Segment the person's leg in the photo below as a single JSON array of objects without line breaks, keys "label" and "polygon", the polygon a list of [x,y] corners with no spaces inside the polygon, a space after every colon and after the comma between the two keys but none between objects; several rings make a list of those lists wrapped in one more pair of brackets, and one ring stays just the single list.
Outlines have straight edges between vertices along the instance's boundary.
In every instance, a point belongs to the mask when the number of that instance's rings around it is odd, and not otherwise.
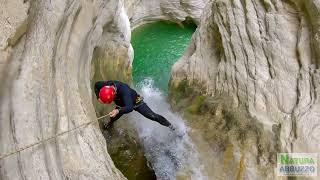
[{"label": "person's leg", "polygon": [[164,126],[170,127],[171,126],[172,126],[170,122],[162,116],[153,112],[148,106],[147,104],[143,102],[144,103],[140,105],[133,110],[137,111],[145,117],[149,119],[157,122]]}]

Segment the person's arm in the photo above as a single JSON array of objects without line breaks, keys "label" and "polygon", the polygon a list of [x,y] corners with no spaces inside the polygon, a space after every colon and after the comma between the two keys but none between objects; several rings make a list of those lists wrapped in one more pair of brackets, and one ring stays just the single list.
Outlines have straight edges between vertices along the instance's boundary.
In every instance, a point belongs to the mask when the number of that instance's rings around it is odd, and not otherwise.
[{"label": "person's arm", "polygon": [[133,111],[134,105],[133,101],[131,97],[130,91],[129,89],[125,89],[123,93],[123,97],[124,105],[126,106],[119,108],[119,113],[121,114],[125,114],[129,113]]}]

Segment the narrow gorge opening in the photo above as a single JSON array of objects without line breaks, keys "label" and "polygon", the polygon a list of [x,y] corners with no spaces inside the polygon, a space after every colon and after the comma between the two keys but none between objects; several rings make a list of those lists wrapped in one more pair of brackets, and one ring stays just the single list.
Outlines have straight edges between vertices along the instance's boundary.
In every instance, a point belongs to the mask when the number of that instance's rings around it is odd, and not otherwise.
[{"label": "narrow gorge opening", "polygon": [[[136,112],[133,112],[119,119],[112,130],[102,130],[107,142],[108,151],[117,168],[129,179],[133,179],[150,180],[160,178],[173,178],[181,167],[181,163],[187,164],[189,162],[181,162],[182,159],[186,160],[182,151],[186,151],[186,147],[191,148],[190,142],[187,140],[181,141],[176,144],[174,139],[172,139],[172,134],[168,136],[168,128],[163,127],[155,122],[146,119]],[[134,51],[134,58],[132,66],[132,73],[133,87],[145,98],[145,102],[156,112],[165,116],[171,121],[179,126],[185,126],[183,120],[177,115],[171,111],[170,105],[167,101],[168,85],[172,65],[181,57],[189,43],[196,28],[195,24],[189,21],[178,25],[178,24],[166,21],[160,21],[142,25],[136,28],[132,32],[131,41]],[[96,80],[103,80],[104,78],[121,80],[126,82],[129,81],[121,72],[116,71],[113,64],[106,65],[105,59],[113,58],[111,54],[106,54],[97,47],[94,51],[93,70],[94,74],[92,78],[92,83]],[[95,107],[98,115],[102,115],[111,110],[112,107],[106,107],[95,102]],[[120,49],[107,44],[107,49],[114,49],[115,53],[119,53]]]},{"label": "narrow gorge opening", "polygon": [[[145,99],[145,101],[151,109],[167,118],[172,124],[186,130],[186,127],[182,118],[171,110],[170,105],[167,101],[168,89],[168,85],[173,64],[181,57],[191,40],[192,35],[196,29],[196,25],[191,22],[185,22],[179,25],[168,21],[160,21],[136,27],[132,32],[131,42],[134,50],[133,68],[132,73],[134,86]],[[196,175],[199,170],[195,167],[189,166],[191,159],[197,159],[192,154],[193,149],[191,143],[188,139],[176,139],[176,136],[169,129],[154,122],[144,118],[139,113],[132,113],[128,116],[131,122],[136,129],[140,144],[142,145],[144,155],[149,163],[158,179],[175,179],[177,176],[186,177],[187,172],[182,172],[187,169]],[[186,155],[190,155],[190,158],[184,157]]]}]

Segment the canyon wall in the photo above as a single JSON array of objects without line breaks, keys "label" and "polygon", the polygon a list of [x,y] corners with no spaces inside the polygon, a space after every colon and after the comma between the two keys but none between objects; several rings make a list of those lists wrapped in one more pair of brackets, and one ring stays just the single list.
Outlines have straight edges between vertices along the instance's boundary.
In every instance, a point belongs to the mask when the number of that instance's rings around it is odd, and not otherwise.
[{"label": "canyon wall", "polygon": [[200,17],[202,13],[203,8],[208,0],[124,0],[125,4],[131,24],[133,28],[144,23],[160,20],[167,20],[175,22],[180,23],[184,21],[189,18],[191,20],[196,24],[200,24]]},{"label": "canyon wall", "polygon": [[[220,129],[222,134],[227,134],[232,148],[229,152],[238,164],[237,172],[242,172],[244,177],[255,179],[259,177],[259,173],[255,172],[260,167],[271,167],[262,171],[273,174],[276,152],[320,152],[320,104],[319,100],[320,90],[320,52],[320,2],[316,0],[283,1],[259,0],[210,0],[206,6],[201,17],[200,25],[194,35],[191,43],[183,57],[175,64],[172,71],[171,88],[178,94],[188,88],[200,95],[204,96],[201,102],[206,103],[206,97],[223,97],[214,100],[214,109],[211,116],[213,123],[212,129]],[[250,126],[254,124],[254,133],[250,135],[250,129],[243,131],[241,141],[232,139],[230,134],[232,130],[240,131],[242,123]],[[247,143],[255,135],[255,141],[248,145],[244,151],[243,142]],[[231,118],[237,123],[229,124]],[[233,113],[243,109],[243,113]],[[225,101],[227,96],[232,102]],[[183,96],[188,97],[192,92]],[[218,121],[223,123],[217,125]]]},{"label": "canyon wall", "polygon": [[[91,100],[90,74],[92,54],[104,33],[104,27],[114,21],[115,15],[124,11],[119,1],[67,1],[63,0],[49,1],[8,1],[1,1],[1,57],[1,92],[0,151],[2,155],[38,141],[55,135],[97,118]],[[27,149],[0,160],[0,179],[125,179],[121,172],[116,169],[106,150],[106,143],[96,124],[91,124],[86,127],[64,135],[45,143]]]},{"label": "canyon wall", "polygon": [[[97,0],[93,1],[79,0],[35,0],[31,1],[15,0],[0,0],[0,15],[0,78],[1,82],[0,93],[0,154],[4,155],[46,138],[52,137],[59,133],[63,132],[95,119],[96,113],[103,110],[102,106],[98,107],[91,89],[93,81],[104,79],[122,79],[130,82],[131,74],[131,64],[133,57],[133,51],[130,43],[131,27],[153,20],[168,19],[175,21],[183,21],[187,17],[199,21],[200,9],[204,7],[204,1],[143,1]],[[126,179],[116,168],[106,150],[106,143],[96,123],[61,136],[53,140],[32,147],[4,158],[0,159],[0,179]]]}]

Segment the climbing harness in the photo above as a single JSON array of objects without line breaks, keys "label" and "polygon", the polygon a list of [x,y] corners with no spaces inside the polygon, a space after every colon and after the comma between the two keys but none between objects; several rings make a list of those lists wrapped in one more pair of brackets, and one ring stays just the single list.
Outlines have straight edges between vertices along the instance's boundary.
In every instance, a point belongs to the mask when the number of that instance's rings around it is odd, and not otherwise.
[{"label": "climbing harness", "polygon": [[142,100],[143,102],[143,97],[142,97],[138,95],[135,100],[135,104],[139,104]]},{"label": "climbing harness", "polygon": [[143,98],[144,97],[139,96],[138,95],[135,101],[134,109],[142,105],[143,103],[144,105]]},{"label": "climbing harness", "polygon": [[65,134],[73,131],[86,126],[92,123],[99,122],[97,121],[108,116],[110,116],[111,115],[107,114],[96,119],[80,125],[76,127],[66,131],[56,134],[56,135],[42,140],[18,149],[14,151],[4,154],[0,156],[0,160],[1,160],[15,154],[27,149],[28,149],[37,145],[42,144],[45,142],[49,141]]},{"label": "climbing harness", "polygon": [[134,109],[135,109],[144,104],[146,103],[142,101],[138,104],[134,105]]}]

